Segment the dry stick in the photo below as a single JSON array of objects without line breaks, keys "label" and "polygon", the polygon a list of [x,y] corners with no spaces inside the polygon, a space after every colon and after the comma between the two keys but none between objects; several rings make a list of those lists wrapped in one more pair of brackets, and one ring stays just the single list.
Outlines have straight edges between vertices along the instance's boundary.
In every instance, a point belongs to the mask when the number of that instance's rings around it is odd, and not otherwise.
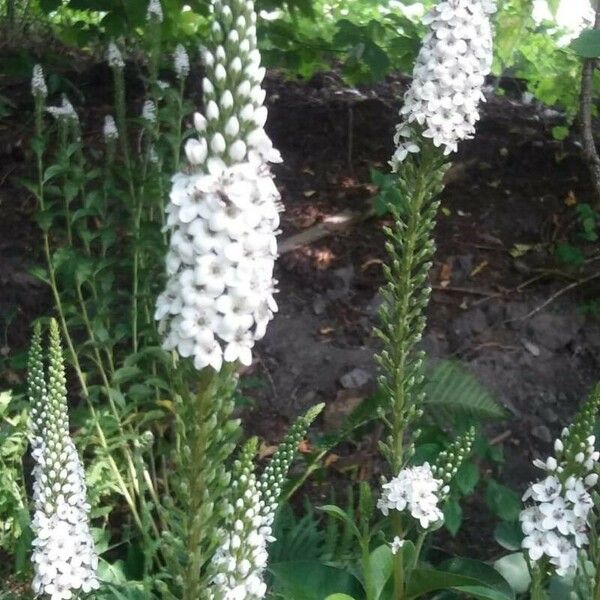
[{"label": "dry stick", "polygon": [[[597,197],[597,206],[600,206],[600,159],[595,144],[592,127],[592,109],[593,101],[592,96],[594,72],[596,68],[596,60],[594,57],[584,60],[582,72],[580,110],[580,117],[583,141],[583,155],[588,165],[592,181]],[[594,28],[596,30],[600,30],[600,1],[596,5]]]},{"label": "dry stick", "polygon": [[541,304],[524,316],[509,320],[504,322],[506,323],[518,320],[525,320],[533,316],[545,308],[561,296],[571,290],[587,283],[593,280],[600,278],[600,272],[596,273],[582,279],[575,281],[568,285],[560,289]]}]

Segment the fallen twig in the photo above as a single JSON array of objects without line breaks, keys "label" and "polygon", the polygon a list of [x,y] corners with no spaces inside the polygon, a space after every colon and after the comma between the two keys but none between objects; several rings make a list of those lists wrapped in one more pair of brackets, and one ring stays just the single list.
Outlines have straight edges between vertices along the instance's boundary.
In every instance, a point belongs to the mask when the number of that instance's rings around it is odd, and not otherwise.
[{"label": "fallen twig", "polygon": [[600,278],[600,272],[598,272],[582,279],[576,281],[560,289],[549,297],[548,299],[524,316],[506,321],[506,323],[521,320],[525,320],[530,318],[548,306],[561,296],[573,289],[590,282],[592,280]]}]

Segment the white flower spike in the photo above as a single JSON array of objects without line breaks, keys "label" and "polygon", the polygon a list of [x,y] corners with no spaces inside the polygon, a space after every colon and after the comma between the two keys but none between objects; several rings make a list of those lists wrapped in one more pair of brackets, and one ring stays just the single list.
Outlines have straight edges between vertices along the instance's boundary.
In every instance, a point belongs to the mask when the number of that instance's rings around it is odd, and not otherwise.
[{"label": "white flower spike", "polygon": [[[197,369],[208,367],[219,370],[225,361],[251,365],[254,342],[263,336],[277,306],[273,296],[276,283],[273,278],[274,263],[277,255],[276,236],[279,226],[280,197],[267,163],[281,159],[262,127],[267,117],[261,85],[260,54],[256,48],[256,16],[252,2],[214,0],[213,7],[216,27],[212,29],[214,50],[201,49],[208,76],[203,81],[206,105],[205,115],[194,115],[195,128],[200,137],[186,141],[185,151],[191,169],[174,175],[167,213],[167,227],[170,232],[170,248],[166,261],[169,278],[165,290],[157,300],[155,317],[160,323],[164,347],[192,360]],[[222,44],[224,31],[227,37],[234,27],[239,37],[228,37],[227,52]],[[248,99],[255,88],[254,100]]]},{"label": "white flower spike", "polygon": [[492,31],[489,14],[495,11],[494,3],[489,0],[441,0],[422,20],[429,30],[425,37],[413,71],[413,82],[404,97],[404,104],[400,112],[402,120],[397,127],[395,141],[397,148],[390,163],[395,172],[410,153],[418,153],[425,139],[430,139],[434,146],[442,148],[445,155],[455,152],[460,141],[473,137],[476,123],[479,119],[478,103],[485,100],[482,90],[486,75],[490,72],[492,61]]}]

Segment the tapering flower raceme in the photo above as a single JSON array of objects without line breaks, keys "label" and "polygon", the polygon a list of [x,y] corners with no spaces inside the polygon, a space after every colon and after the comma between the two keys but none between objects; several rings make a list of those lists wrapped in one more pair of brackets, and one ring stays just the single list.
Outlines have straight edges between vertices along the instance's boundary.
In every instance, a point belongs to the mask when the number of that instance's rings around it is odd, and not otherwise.
[{"label": "tapering flower raceme", "polygon": [[162,6],[160,0],[150,0],[147,10],[146,17],[147,21],[154,21],[158,23],[162,23],[164,18]]},{"label": "tapering flower raceme", "polygon": [[114,41],[110,41],[107,50],[106,58],[109,66],[113,68],[121,69],[125,67],[125,63],[122,54],[120,50]]},{"label": "tapering flower raceme", "polygon": [[593,507],[593,501],[589,490],[597,484],[598,476],[595,472],[600,454],[594,447],[595,437],[590,435],[592,427],[588,426],[586,439],[579,439],[581,430],[570,432],[566,427],[555,443],[555,456],[549,457],[546,461],[536,460],[534,465],[546,472],[544,477],[530,485],[522,499],[529,504],[520,514],[521,527],[525,537],[522,544],[531,561],[535,562],[546,559],[560,577],[575,572],[578,562],[578,551],[588,544],[588,518]]},{"label": "tapering flower raceme", "polygon": [[46,84],[42,67],[37,63],[33,68],[31,83],[31,90],[34,97],[43,99],[47,97],[48,93],[47,85]]},{"label": "tapering flower raceme", "polygon": [[173,64],[176,75],[178,79],[184,79],[188,76],[190,69],[190,63],[189,56],[186,49],[182,44],[178,44],[175,50],[173,57]]},{"label": "tapering flower raceme", "polygon": [[398,475],[382,486],[382,494],[376,505],[386,517],[393,510],[401,512],[407,511],[420,525],[423,529],[427,529],[443,520],[443,514],[438,505],[441,497],[447,493],[442,480],[435,477],[429,464],[425,462],[422,466],[403,468]]},{"label": "tapering flower raceme", "polygon": [[157,108],[155,102],[151,100],[146,100],[143,105],[142,110],[142,118],[150,123],[155,123],[157,119]]},{"label": "tapering flower raceme", "polygon": [[200,138],[188,140],[185,148],[190,171],[174,175],[168,210],[167,227],[170,231],[170,247],[166,260],[168,279],[166,289],[157,300],[156,317],[161,323],[165,348],[175,350],[183,357],[192,357],[198,370],[208,366],[219,371],[223,361],[250,365],[254,342],[263,336],[277,306],[273,297],[275,286],[273,271],[276,254],[276,235],[279,225],[280,197],[267,164],[281,159],[264,130],[267,112],[263,105],[265,94],[260,85],[265,73],[260,66],[260,55],[256,47],[256,15],[252,2],[245,0],[213,1],[212,50],[202,50],[207,73],[203,83],[206,113],[194,115],[194,124]]},{"label": "tapering flower raceme", "polygon": [[99,588],[99,583],[96,574],[98,560],[89,526],[86,484],[82,464],[69,433],[66,397],[66,382],[57,322],[51,321],[47,389],[45,384],[39,330],[35,332],[29,362],[29,394],[33,402],[31,414],[32,447],[35,461],[33,490],[35,513],[31,524],[34,535],[32,559],[34,570],[33,589],[36,594],[54,600],[66,600],[74,597],[80,592],[86,593]]},{"label": "tapering flower raceme", "polygon": [[406,93],[400,114],[402,119],[396,130],[395,142],[397,147],[391,162],[394,171],[410,154],[419,152],[426,140],[431,140],[434,146],[443,148],[444,154],[455,152],[459,141],[473,137],[476,123],[479,119],[478,104],[485,99],[482,90],[486,75],[490,72],[492,61],[492,31],[489,15],[495,11],[495,4],[490,0],[441,0],[423,19],[429,30],[425,37],[414,68],[412,85]]},{"label": "tapering flower raceme", "polygon": [[118,140],[119,135],[118,129],[114,117],[108,114],[105,118],[103,128],[103,135],[106,142]]},{"label": "tapering flower raceme", "polygon": [[440,479],[444,486],[442,489],[443,497],[449,489],[448,485],[454,477],[465,460],[471,452],[475,436],[475,430],[472,426],[468,431],[461,435],[451,444],[444,450],[440,452],[435,463],[432,467],[432,471],[436,478]]},{"label": "tapering flower raceme", "polygon": [[259,486],[263,501],[263,516],[267,525],[271,526],[273,522],[283,488],[291,465],[298,452],[299,446],[309,427],[324,408],[324,404],[320,404],[311,408],[307,413],[296,420],[278,447],[269,464],[265,469],[259,481]]},{"label": "tapering flower raceme", "polygon": [[248,443],[234,467],[232,486],[232,503],[229,513],[229,529],[221,533],[222,542],[212,560],[211,569],[214,574],[210,591],[211,600],[257,600],[264,597],[267,589],[262,575],[268,559],[267,543],[272,540],[270,524],[266,523],[262,515],[264,504],[258,483],[254,474],[252,460],[256,450],[255,440]]}]

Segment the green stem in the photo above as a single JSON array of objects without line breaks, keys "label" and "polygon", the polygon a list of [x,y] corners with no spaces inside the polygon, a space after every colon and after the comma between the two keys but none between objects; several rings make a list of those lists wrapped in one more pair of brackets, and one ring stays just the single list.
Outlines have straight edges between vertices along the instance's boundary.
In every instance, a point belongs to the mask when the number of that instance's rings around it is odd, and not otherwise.
[{"label": "green stem", "polygon": [[[109,465],[117,482],[120,491],[129,506],[134,522],[143,534],[143,526],[134,500],[115,462],[108,449],[108,444],[94,407],[90,400],[88,387],[68,327],[57,283],[56,274],[53,264],[48,232],[43,230],[43,248],[48,271],[49,281],[63,336],[65,340],[71,357],[71,361],[79,382],[82,392],[90,411],[101,446],[106,453]],[[43,170],[43,151],[41,144],[43,137],[43,122],[42,118],[43,100],[36,97],[36,137],[40,142],[40,147],[36,152],[36,158],[38,177],[38,201],[41,212],[45,209]]]},{"label": "green stem", "polygon": [[[404,559],[402,550],[399,550],[394,557],[393,573],[394,579],[394,600],[404,600],[405,596],[405,570]],[[400,513],[393,514],[392,521],[395,536],[397,536],[401,539],[404,539],[404,532]]]}]

